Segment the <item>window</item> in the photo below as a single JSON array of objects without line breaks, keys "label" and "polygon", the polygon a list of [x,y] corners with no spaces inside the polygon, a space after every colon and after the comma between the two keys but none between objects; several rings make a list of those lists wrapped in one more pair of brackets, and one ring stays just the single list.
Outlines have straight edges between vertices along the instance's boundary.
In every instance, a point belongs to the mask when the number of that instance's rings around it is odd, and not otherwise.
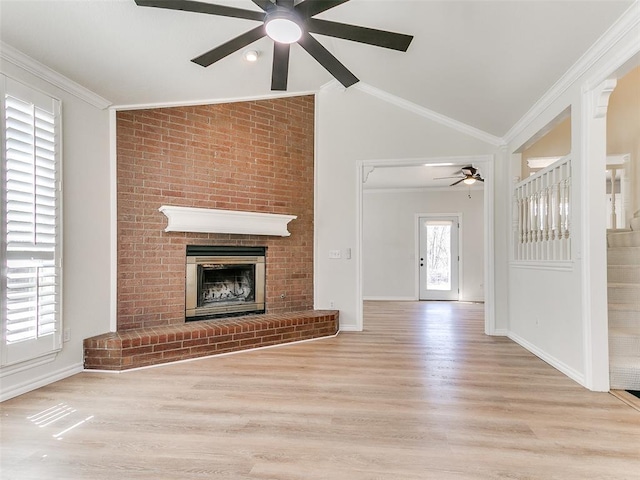
[{"label": "window", "polygon": [[61,201],[60,178],[60,101],[4,76],[0,76],[2,87],[1,122],[2,140],[2,164],[1,175],[3,212],[2,225],[2,342],[1,365],[9,365],[37,358],[61,349],[61,264],[60,205]]}]

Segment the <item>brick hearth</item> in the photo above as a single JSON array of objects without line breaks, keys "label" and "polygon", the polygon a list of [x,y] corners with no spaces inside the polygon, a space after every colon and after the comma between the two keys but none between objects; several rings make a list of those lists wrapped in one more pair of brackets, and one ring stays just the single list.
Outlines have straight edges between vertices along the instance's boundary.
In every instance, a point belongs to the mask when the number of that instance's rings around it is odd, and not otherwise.
[{"label": "brick hearth", "polygon": [[180,325],[134,329],[104,334],[84,340],[85,369],[121,370],[244,350],[334,335],[338,330],[338,310],[312,310],[310,311],[240,317],[232,319],[190,322]]}]

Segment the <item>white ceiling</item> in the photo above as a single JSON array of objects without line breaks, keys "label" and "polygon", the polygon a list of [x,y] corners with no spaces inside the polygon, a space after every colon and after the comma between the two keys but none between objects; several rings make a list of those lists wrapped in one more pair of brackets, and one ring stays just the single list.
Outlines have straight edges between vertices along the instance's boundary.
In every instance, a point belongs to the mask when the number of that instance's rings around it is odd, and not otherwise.
[{"label": "white ceiling", "polygon": [[[318,16],[326,19],[415,35],[414,41],[405,53],[318,35],[319,41],[366,84],[501,138],[630,5],[633,0],[509,0],[495,1],[473,0],[352,0]],[[138,6],[131,0],[0,0],[0,40],[119,105],[169,104],[265,97],[270,95],[272,43],[267,37],[250,46],[262,53],[254,65],[244,61],[239,51],[204,69],[189,60],[256,26],[254,21]],[[333,78],[297,44],[291,50],[288,93],[313,93]],[[214,3],[259,10],[251,0],[209,0]]]},{"label": "white ceiling", "polygon": [[[501,138],[556,81],[566,72],[630,5],[633,0],[496,0],[351,0],[317,16],[324,19],[415,35],[407,53],[317,35],[318,40],[364,83],[425,108]],[[193,58],[257,26],[255,21],[137,6],[133,0],[0,0],[0,40],[86,87],[118,106],[215,102],[280,95],[270,91],[272,41],[265,37],[248,47],[260,51],[259,61],[253,64],[242,60],[243,49],[206,68],[189,61]],[[455,179],[433,180],[437,177],[455,176],[462,165],[443,167],[406,166],[376,168],[368,177],[364,189],[446,187]],[[292,45],[287,94],[316,92],[333,77],[298,45]],[[251,0],[207,0],[214,3],[261,11]]]}]

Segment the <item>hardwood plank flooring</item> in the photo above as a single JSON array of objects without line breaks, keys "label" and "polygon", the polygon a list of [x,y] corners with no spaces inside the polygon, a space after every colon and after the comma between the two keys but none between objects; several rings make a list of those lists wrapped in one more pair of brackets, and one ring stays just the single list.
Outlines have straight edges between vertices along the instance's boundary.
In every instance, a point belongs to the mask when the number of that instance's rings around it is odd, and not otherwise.
[{"label": "hardwood plank flooring", "polygon": [[[640,480],[640,413],[611,394],[589,392],[510,340],[483,335],[483,305],[431,302],[366,302],[365,307],[365,331],[312,342],[121,373],[82,373],[1,404],[1,478],[9,480],[74,479],[111,480],[215,479],[340,480],[599,479]],[[39,412],[47,411],[68,413],[60,419]]]}]

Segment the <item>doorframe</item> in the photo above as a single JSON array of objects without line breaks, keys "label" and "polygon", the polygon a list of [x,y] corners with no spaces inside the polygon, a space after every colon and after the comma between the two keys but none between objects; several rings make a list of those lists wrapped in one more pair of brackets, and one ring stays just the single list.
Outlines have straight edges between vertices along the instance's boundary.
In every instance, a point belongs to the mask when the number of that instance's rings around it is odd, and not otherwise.
[{"label": "doorframe", "polygon": [[377,167],[392,166],[412,166],[437,163],[472,164],[477,165],[482,172],[485,180],[483,200],[484,242],[484,302],[485,334],[490,335],[504,334],[496,330],[495,305],[495,284],[494,214],[494,166],[495,156],[490,154],[484,155],[439,157],[406,159],[367,160],[359,160],[355,162],[356,168],[356,245],[354,258],[356,265],[356,331],[363,331],[363,266],[362,257],[363,235],[363,181],[371,170]]},{"label": "doorframe", "polygon": [[415,271],[415,281],[414,296],[416,301],[420,301],[420,271],[418,258],[420,258],[420,229],[419,220],[421,217],[442,218],[457,218],[458,224],[458,271],[458,301],[460,301],[463,279],[462,269],[463,257],[461,254],[462,248],[462,220],[463,216],[462,212],[458,212],[454,213],[416,213],[414,219],[414,243],[415,257],[416,259],[414,267]]}]

